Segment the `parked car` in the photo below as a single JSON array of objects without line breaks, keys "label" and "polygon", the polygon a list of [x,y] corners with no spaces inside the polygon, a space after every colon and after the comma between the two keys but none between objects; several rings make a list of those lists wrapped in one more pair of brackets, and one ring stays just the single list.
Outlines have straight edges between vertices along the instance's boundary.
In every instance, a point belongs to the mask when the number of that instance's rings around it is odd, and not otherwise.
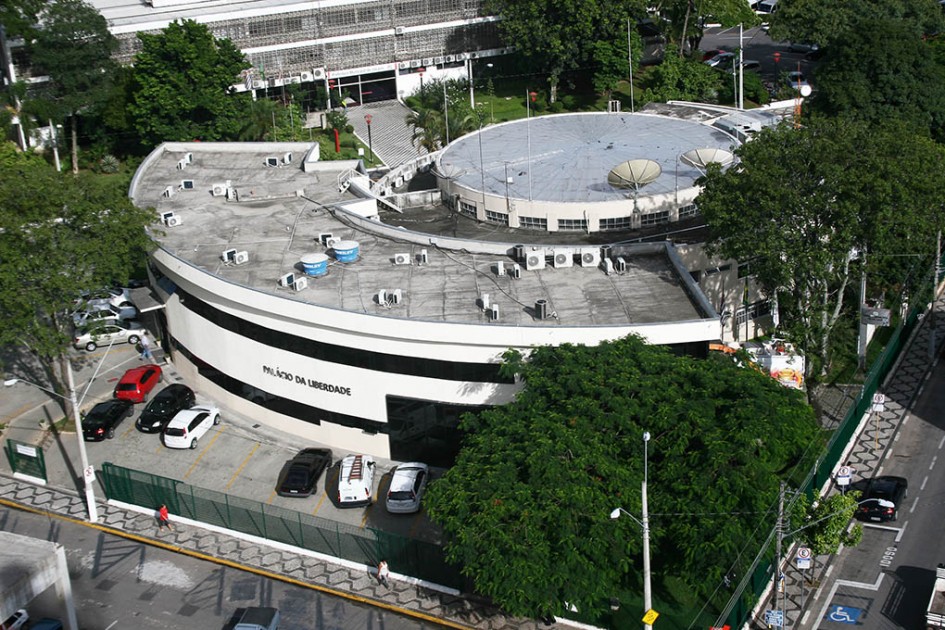
[{"label": "parked car", "polygon": [[342,460],[338,482],[338,508],[367,506],[372,503],[375,468],[375,463],[372,456],[366,455],[360,455],[349,454]]},{"label": "parked car", "polygon": [[145,401],[148,395],[163,378],[161,367],[155,364],[147,364],[127,370],[117,384],[114,390],[114,398],[122,400],[127,400],[133,403],[140,403]]},{"label": "parked car", "polygon": [[196,403],[194,391],[184,384],[171,384],[160,391],[148,404],[142,412],[136,423],[136,428],[140,431],[147,433],[158,433],[162,431],[176,414],[183,410],[193,407]]},{"label": "parked car", "polygon": [[123,307],[134,306],[127,289],[119,287],[108,287],[97,290],[80,292],[79,297],[74,301],[76,307],[89,303],[98,305],[103,304],[111,304],[117,307]]},{"label": "parked car", "polygon": [[719,53],[704,61],[705,64],[714,67],[731,67],[737,57],[736,53],[727,51],[720,51]]},{"label": "parked car", "polygon": [[857,508],[857,517],[862,520],[881,521],[896,521],[898,517],[898,509],[900,504],[908,495],[908,480],[902,477],[892,476],[882,476],[873,478],[869,481]]},{"label": "parked car", "polygon": [[427,484],[429,476],[428,466],[424,463],[415,462],[398,465],[392,475],[386,499],[386,510],[391,513],[413,513],[420,510],[421,500]]},{"label": "parked car", "polygon": [[14,612],[12,616],[5,620],[0,626],[5,630],[19,630],[27,625],[29,619],[29,615],[25,609],[19,609]]},{"label": "parked car", "polygon": [[723,54],[730,52],[720,49],[715,49],[713,50],[703,51],[702,61],[707,62],[709,61],[718,55]]},{"label": "parked car", "polygon": [[314,491],[318,480],[324,471],[332,462],[332,451],[328,449],[314,448],[309,448],[301,451],[285,465],[277,490],[278,495],[289,497],[306,497],[311,495]]},{"label": "parked car", "polygon": [[211,427],[221,423],[220,410],[212,406],[196,406],[178,412],[163,430],[164,445],[168,447],[182,449],[186,448],[195,449],[200,438],[204,436]]},{"label": "parked car", "polygon": [[129,320],[113,323],[107,323],[95,324],[89,327],[76,330],[72,345],[77,349],[84,348],[90,352],[95,350],[101,345],[108,345],[114,343],[124,343],[137,344],[141,337],[146,331],[140,323],[134,320]]},{"label": "parked car", "polygon": [[805,97],[811,95],[812,89],[805,76],[801,71],[792,71],[786,74],[785,80],[788,86],[800,93],[800,95]]},{"label": "parked car", "polygon": [[96,404],[82,419],[83,437],[85,441],[100,441],[113,438],[116,429],[124,419],[131,416],[133,412],[133,406],[131,402],[124,400],[109,400]]},{"label": "parked car", "polygon": [[30,630],[63,630],[63,625],[60,620],[49,618],[43,618],[30,625]]},{"label": "parked car", "polygon": [[74,325],[78,328],[88,327],[94,324],[105,323],[114,323],[119,321],[132,320],[136,320],[139,314],[137,309],[133,306],[117,307],[110,304],[101,304],[99,305],[88,305],[88,307],[77,311],[72,314]]},{"label": "parked car", "polygon": [[280,619],[280,615],[279,610],[271,607],[249,607],[244,610],[239,619],[232,630],[278,630]]}]

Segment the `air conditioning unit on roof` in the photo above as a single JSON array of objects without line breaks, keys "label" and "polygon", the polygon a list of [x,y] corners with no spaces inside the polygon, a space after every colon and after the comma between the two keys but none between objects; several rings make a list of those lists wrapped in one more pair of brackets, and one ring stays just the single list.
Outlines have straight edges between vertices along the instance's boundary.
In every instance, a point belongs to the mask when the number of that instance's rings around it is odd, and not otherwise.
[{"label": "air conditioning unit on roof", "polygon": [[168,227],[174,227],[179,226],[182,222],[180,217],[175,214],[166,219],[165,224]]},{"label": "air conditioning unit on roof", "polygon": [[410,253],[399,253],[394,255],[394,265],[408,265],[411,263],[410,258]]},{"label": "air conditioning unit on roof", "polygon": [[215,197],[221,197],[226,196],[227,192],[227,185],[224,181],[219,183],[214,183],[212,186],[212,195]]},{"label": "air conditioning unit on roof", "polygon": [[312,76],[313,80],[323,80],[325,77],[325,68],[314,68],[312,71]]},{"label": "air conditioning unit on roof", "polygon": [[445,62],[448,63],[453,63],[455,60],[455,56],[453,55],[446,55],[445,58]]},{"label": "air conditioning unit on roof", "polygon": [[311,82],[315,79],[314,78],[311,72],[307,72],[303,71],[300,75],[300,78],[301,82]]},{"label": "air conditioning unit on roof", "polygon": [[399,35],[397,36],[403,35],[405,31],[404,27],[400,26],[399,27],[395,27],[395,35]]},{"label": "air conditioning unit on roof", "polygon": [[247,263],[249,259],[249,253],[246,251],[237,251],[234,257],[234,264],[239,265]]},{"label": "air conditioning unit on roof", "polygon": [[300,291],[307,288],[308,279],[304,277],[297,277],[292,284],[292,289],[295,291]]},{"label": "air conditioning unit on roof", "polygon": [[530,271],[544,269],[545,267],[545,251],[542,249],[538,249],[527,252],[525,257],[526,269]]},{"label": "air conditioning unit on roof", "polygon": [[266,87],[265,81],[261,80],[254,80],[253,79],[252,84],[253,89],[262,89]]},{"label": "air conditioning unit on roof", "polygon": [[598,248],[582,248],[580,254],[580,263],[582,267],[588,267],[595,268],[599,266],[601,260],[600,249]]},{"label": "air conditioning unit on roof", "polygon": [[559,268],[573,267],[573,253],[571,249],[555,249],[553,252],[554,267]]}]

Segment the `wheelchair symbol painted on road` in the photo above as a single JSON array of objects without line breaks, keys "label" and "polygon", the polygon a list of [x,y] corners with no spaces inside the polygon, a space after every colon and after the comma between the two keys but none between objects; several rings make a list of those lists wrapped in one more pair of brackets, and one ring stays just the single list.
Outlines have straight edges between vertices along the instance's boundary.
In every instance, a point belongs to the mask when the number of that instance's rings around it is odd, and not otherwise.
[{"label": "wheelchair symbol painted on road", "polygon": [[856,624],[863,611],[858,608],[837,605],[830,608],[826,616],[828,621],[849,624]]}]

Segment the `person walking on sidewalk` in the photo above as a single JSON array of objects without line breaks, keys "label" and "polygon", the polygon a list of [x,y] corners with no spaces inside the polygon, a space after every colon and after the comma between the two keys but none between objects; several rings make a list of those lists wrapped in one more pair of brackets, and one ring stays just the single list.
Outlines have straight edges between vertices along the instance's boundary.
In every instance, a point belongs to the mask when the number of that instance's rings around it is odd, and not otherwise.
[{"label": "person walking on sidewalk", "polygon": [[390,573],[389,569],[388,564],[385,560],[381,560],[377,568],[377,577],[378,583],[388,588],[389,588],[389,577]]},{"label": "person walking on sidewalk", "polygon": [[140,359],[151,361],[153,357],[150,346],[150,341],[148,337],[147,333],[142,333],[139,341],[141,352]]},{"label": "person walking on sidewalk", "polygon": [[171,531],[173,531],[173,528],[170,523],[169,518],[169,513],[166,505],[162,503],[158,510],[158,533],[160,533],[165,526]]}]

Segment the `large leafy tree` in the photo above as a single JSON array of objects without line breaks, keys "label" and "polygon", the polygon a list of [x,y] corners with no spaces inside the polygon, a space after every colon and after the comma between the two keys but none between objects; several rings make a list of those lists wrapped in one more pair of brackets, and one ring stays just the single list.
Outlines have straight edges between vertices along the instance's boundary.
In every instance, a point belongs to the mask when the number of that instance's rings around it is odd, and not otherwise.
[{"label": "large leafy tree", "polygon": [[6,142],[0,153],[0,260],[0,318],[0,344],[28,348],[45,368],[52,382],[61,384],[61,370],[72,334],[70,313],[74,299],[81,290],[94,289],[131,276],[131,272],[147,253],[151,243],[143,228],[155,219],[154,211],[135,208],[126,195],[127,183],[87,176],[58,173],[40,159],[12,152],[12,145]]},{"label": "large leafy tree", "polygon": [[[740,162],[724,172],[712,166],[704,180],[704,189],[697,201],[711,231],[710,250],[730,258],[752,261],[752,269],[766,294],[778,297],[783,331],[825,369],[829,361],[831,334],[843,315],[848,286],[863,271],[861,253],[866,252],[871,291],[879,292],[904,276],[904,269],[917,263],[930,263],[935,247],[935,234],[943,225],[943,200],[945,196],[945,150],[926,137],[917,135],[901,124],[879,125],[841,119],[817,121],[799,130],[786,125],[765,131],[736,151]],[[809,373],[815,362],[808,361]]]},{"label": "large leafy tree", "polygon": [[645,88],[643,100],[648,102],[652,101],[665,102],[671,100],[688,100],[700,102],[716,101],[724,77],[728,76],[697,60],[681,57],[675,54],[675,48],[670,46],[662,63],[648,70],[643,80]]},{"label": "large leafy tree", "polygon": [[525,362],[514,350],[507,353],[505,369],[520,374],[525,387],[513,403],[465,419],[462,426],[468,433],[455,466],[431,486],[426,504],[432,518],[444,527],[448,556],[474,581],[476,588],[513,614],[544,615],[562,612],[566,601],[592,613],[620,590],[639,588],[640,531],[632,519],[611,520],[609,515],[616,506],[640,515],[644,430],[652,435],[649,445],[651,544],[660,566],[657,579],[675,575],[701,593],[706,584],[718,584],[726,572],[716,559],[734,556],[776,501],[780,476],[788,474],[819,434],[813,413],[798,393],[778,386],[772,379],[719,357],[703,360],[680,356],[632,337],[591,347],[569,345],[537,348]]},{"label": "large leafy tree", "polygon": [[94,7],[80,0],[53,0],[42,9],[41,26],[30,45],[31,61],[51,79],[39,89],[39,98],[54,103],[61,116],[70,118],[71,136],[72,171],[78,173],[77,117],[80,111],[102,104],[108,97],[111,73],[115,66],[111,58],[118,45],[117,39],[109,32],[106,20]]},{"label": "large leafy tree", "polygon": [[658,4],[660,14],[668,20],[669,41],[677,46],[680,53],[686,50],[697,50],[701,41],[705,22],[709,19],[726,27],[732,27],[741,24],[746,28],[756,25],[760,20],[744,0],[704,0],[697,2],[690,0],[665,0]]},{"label": "large leafy tree", "polygon": [[634,21],[645,16],[646,4],[641,0],[623,0],[617,3],[606,3],[595,0],[490,0],[489,10],[501,16],[500,28],[506,41],[514,44],[535,70],[548,75],[551,87],[551,102],[556,101],[558,81],[563,74],[576,69],[589,67],[593,61],[595,43],[599,41],[613,42],[626,41],[628,19]]},{"label": "large leafy tree", "polygon": [[940,88],[945,82],[945,58],[935,54],[935,46],[921,38],[914,26],[904,21],[889,19],[869,21],[860,19],[859,27],[833,42],[820,66],[816,69],[813,105],[819,110],[830,115],[843,115],[873,123],[898,118],[927,133],[933,132],[940,137],[945,127],[945,92]]},{"label": "large leafy tree", "polygon": [[[900,23],[915,38],[941,31],[943,24],[942,10],[937,0],[779,0],[778,11],[771,15],[770,33],[773,39],[816,43],[823,47],[829,47],[836,41],[844,38],[853,33],[874,27],[877,21],[887,20]],[[886,44],[895,43],[891,34],[886,35]]]},{"label": "large leafy tree", "polygon": [[165,141],[205,140],[210,141],[233,139],[239,137],[249,113],[251,99],[248,93],[237,94],[230,88],[239,81],[239,74],[250,65],[229,39],[216,39],[205,25],[187,20],[172,23],[159,34],[138,34],[144,48],[135,58],[131,100],[128,107],[138,133],[146,144],[155,144]]}]

